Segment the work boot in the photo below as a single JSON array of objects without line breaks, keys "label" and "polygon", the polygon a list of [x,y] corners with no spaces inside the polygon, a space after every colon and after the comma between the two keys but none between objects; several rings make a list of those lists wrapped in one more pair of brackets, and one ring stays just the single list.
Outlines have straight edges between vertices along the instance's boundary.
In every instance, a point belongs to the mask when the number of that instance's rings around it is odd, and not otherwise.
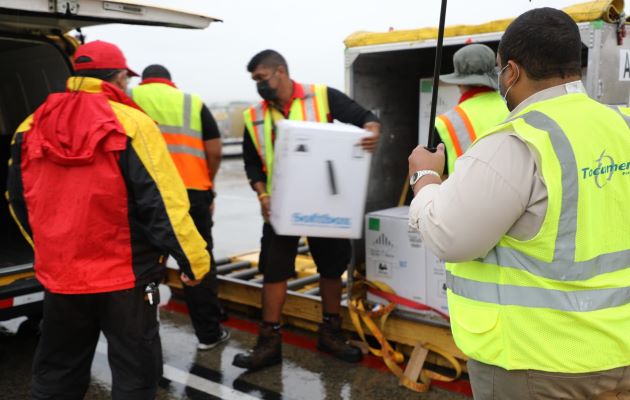
[{"label": "work boot", "polygon": [[232,365],[252,371],[277,364],[282,361],[282,338],[279,330],[272,325],[262,324],[260,328],[258,339],[254,348],[245,353],[237,354],[234,358]]},{"label": "work boot", "polygon": [[317,347],[322,352],[328,353],[341,360],[354,363],[362,360],[363,355],[360,349],[348,343],[348,342],[345,338],[341,329],[341,319],[339,315],[329,315],[324,317],[324,321],[320,325],[318,333],[319,335]]}]

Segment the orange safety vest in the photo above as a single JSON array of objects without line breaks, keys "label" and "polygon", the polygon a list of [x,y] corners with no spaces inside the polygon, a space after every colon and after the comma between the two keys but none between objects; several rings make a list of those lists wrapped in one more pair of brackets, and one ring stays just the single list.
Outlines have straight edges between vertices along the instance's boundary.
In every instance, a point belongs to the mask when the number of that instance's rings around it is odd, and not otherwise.
[{"label": "orange safety vest", "polygon": [[138,86],[132,89],[133,100],[152,118],[158,123],[172,158],[182,178],[187,189],[200,190],[210,190],[213,186],[207,161],[202,133],[201,111],[204,104],[198,96],[185,93],[178,89],[169,85],[161,83],[151,83]]}]

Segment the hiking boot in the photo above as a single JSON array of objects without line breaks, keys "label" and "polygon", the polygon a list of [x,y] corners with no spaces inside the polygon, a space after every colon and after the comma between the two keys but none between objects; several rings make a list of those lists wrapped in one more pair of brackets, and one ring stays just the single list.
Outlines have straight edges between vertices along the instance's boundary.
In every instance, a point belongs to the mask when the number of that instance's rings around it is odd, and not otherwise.
[{"label": "hiking boot", "polygon": [[332,316],[324,320],[320,325],[318,333],[319,335],[317,346],[318,349],[323,352],[328,353],[341,360],[354,363],[362,360],[363,355],[360,349],[348,343],[343,334],[341,327],[341,318],[338,316]]},{"label": "hiking boot", "polygon": [[214,349],[221,344],[228,341],[231,335],[230,331],[222,326],[219,336],[215,340],[208,342],[201,342],[197,344],[197,349],[202,351]]},{"label": "hiking boot", "polygon": [[233,365],[237,367],[244,368],[251,371],[278,364],[282,361],[282,339],[279,330],[274,330],[272,326],[261,325],[257,342],[254,348],[245,353],[237,354],[234,358]]}]

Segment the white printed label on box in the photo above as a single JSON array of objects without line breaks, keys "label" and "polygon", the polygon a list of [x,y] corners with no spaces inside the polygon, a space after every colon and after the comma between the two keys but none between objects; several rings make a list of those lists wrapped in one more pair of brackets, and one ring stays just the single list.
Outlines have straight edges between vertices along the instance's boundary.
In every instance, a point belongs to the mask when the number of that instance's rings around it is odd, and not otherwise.
[{"label": "white printed label on box", "polygon": [[416,230],[410,227],[408,227],[408,233],[409,245],[414,248],[418,248],[418,249],[422,248],[422,239],[419,231]]},{"label": "white printed label on box", "polygon": [[392,273],[393,267],[391,262],[381,260],[376,262],[376,271],[377,275],[381,277],[392,278]]},{"label": "white printed label on box", "polygon": [[294,139],[293,150],[293,154],[296,156],[311,156],[310,143],[310,137],[298,137]]}]

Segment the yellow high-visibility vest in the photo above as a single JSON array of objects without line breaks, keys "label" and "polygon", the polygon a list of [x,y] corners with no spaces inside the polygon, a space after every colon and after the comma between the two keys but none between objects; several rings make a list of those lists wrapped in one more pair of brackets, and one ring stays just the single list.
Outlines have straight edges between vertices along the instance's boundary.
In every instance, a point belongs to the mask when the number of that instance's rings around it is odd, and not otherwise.
[{"label": "yellow high-visibility vest", "polygon": [[[271,194],[274,151],[274,131],[275,121],[285,119],[284,115],[278,110],[272,107],[268,107],[265,101],[251,107],[244,112],[244,120],[246,128],[255,146],[262,161],[267,178],[267,192]],[[327,89],[326,85],[301,84],[295,83],[303,89],[304,97],[294,99],[290,107],[289,120],[321,122],[325,123],[330,122],[330,114]]]},{"label": "yellow high-visibility vest", "polygon": [[582,93],[573,93],[532,104],[506,123],[490,131],[487,135],[513,130],[537,154],[540,170],[548,192],[547,212],[539,232],[530,240],[519,240],[506,235],[483,259],[447,265],[448,300],[453,335],[459,348],[471,358],[510,370],[529,369],[567,373],[593,372],[630,365],[630,211],[630,109],[604,106]]},{"label": "yellow high-visibility vest", "polygon": [[208,190],[213,187],[208,166],[202,134],[201,112],[203,104],[202,100],[197,96],[188,94],[174,87],[161,83],[149,83],[132,88],[132,96],[134,101],[153,119],[157,122],[167,143],[169,151],[187,189],[202,190]]},{"label": "yellow high-visibility vest", "polygon": [[476,139],[482,137],[484,132],[503,122],[508,115],[509,111],[499,93],[495,91],[478,93],[461,103],[453,109],[441,115],[436,118],[436,130],[445,146],[448,162],[446,173],[453,173],[456,159],[463,154]]}]

